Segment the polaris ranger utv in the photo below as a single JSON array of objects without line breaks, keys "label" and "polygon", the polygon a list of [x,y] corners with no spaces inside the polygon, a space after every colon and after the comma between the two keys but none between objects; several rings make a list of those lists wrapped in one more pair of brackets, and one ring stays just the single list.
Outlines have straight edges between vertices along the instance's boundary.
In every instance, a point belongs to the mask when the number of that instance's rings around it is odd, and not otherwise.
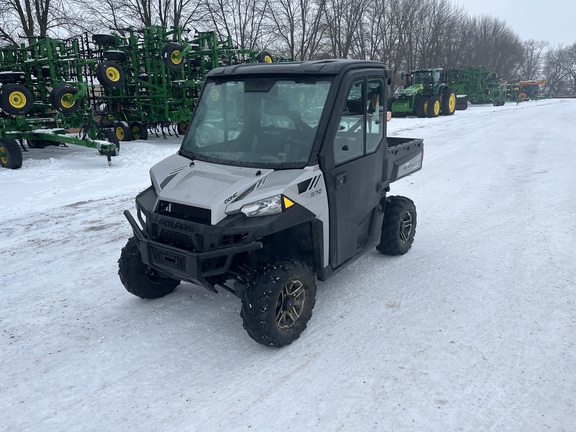
[{"label": "polaris ranger utv", "polygon": [[383,254],[398,255],[406,253],[412,245],[416,228],[416,208],[409,198],[387,195],[391,183],[421,169],[424,143],[420,139],[386,138],[388,72],[380,61],[326,60],[296,63],[248,64],[215,69],[209,73],[189,127],[178,152],[154,166],[150,171],[152,184],[136,197],[136,219],[127,211],[123,212],[135,233],[122,250],[119,262],[119,277],[128,291],[141,298],[157,298],[171,293],[182,280],[216,291],[217,286],[232,291],[241,299],[241,311],[244,327],[253,339],[264,345],[282,347],[298,338],[311,317],[316,295],[316,279],[323,281],[375,246]]}]

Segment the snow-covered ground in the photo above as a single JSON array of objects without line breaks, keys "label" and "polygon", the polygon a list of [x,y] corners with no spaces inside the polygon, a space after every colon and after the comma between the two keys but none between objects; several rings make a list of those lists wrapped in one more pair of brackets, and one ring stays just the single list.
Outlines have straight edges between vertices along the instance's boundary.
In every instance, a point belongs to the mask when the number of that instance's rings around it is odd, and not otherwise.
[{"label": "snow-covered ground", "polygon": [[424,170],[393,185],[392,193],[406,195],[416,202],[419,220],[415,244],[407,255],[389,258],[373,251],[327,282],[319,283],[314,316],[300,339],[284,349],[270,349],[253,342],[242,328],[239,299],[226,292],[218,294],[184,283],[171,295],[151,302],[138,299],[124,290],[117,275],[117,258],[131,231],[121,212],[132,208],[135,195],[149,184],[148,168],[178,149],[179,140],[174,138],[124,143],[111,168],[95,150],[75,146],[29,150],[21,170],[0,170],[0,332],[0,431],[439,431],[575,431],[576,419],[576,100],[548,100],[496,107],[480,106],[435,119],[393,119],[389,124],[390,135],[425,138]]}]

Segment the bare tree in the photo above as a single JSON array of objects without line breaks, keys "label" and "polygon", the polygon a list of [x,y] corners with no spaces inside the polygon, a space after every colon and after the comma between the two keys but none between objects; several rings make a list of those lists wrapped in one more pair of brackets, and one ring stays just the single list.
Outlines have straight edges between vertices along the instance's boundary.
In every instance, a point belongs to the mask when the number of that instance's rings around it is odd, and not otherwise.
[{"label": "bare tree", "polygon": [[545,56],[545,63],[544,72],[547,79],[546,91],[552,95],[561,96],[572,96],[576,95],[576,43],[566,48],[561,47],[548,51]]},{"label": "bare tree", "polygon": [[549,46],[548,42],[542,41],[536,41],[532,39],[523,42],[524,51],[523,60],[519,68],[518,73],[520,79],[538,79],[543,77],[541,75],[544,61],[545,49]]},{"label": "bare tree", "polygon": [[483,17],[473,19],[472,24],[473,30],[470,36],[470,47],[469,56],[467,60],[468,65],[484,65],[489,71],[493,71],[499,76],[507,79],[513,77],[515,73],[522,61],[523,53],[523,48],[521,40],[518,36],[503,20],[489,16],[481,16]]},{"label": "bare tree", "polygon": [[206,0],[206,5],[210,19],[220,35],[221,39],[231,36],[236,46],[241,49],[262,49],[266,44],[266,38],[263,32],[264,26],[264,20],[269,7],[268,0]]},{"label": "bare tree", "polygon": [[326,4],[326,0],[277,0],[270,4],[269,12],[271,21],[271,27],[276,39],[275,45],[282,55],[295,60],[304,60],[311,59],[319,55],[326,28],[324,21],[324,16]]},{"label": "bare tree", "polygon": [[13,44],[17,44],[18,40],[45,36],[52,32],[58,33],[59,28],[67,23],[67,19],[64,14],[67,5],[65,0],[4,0],[2,6],[0,6],[0,18],[2,18],[2,25],[0,25],[0,39]]},{"label": "bare tree", "polygon": [[352,53],[354,44],[357,42],[357,36],[362,29],[364,22],[364,12],[367,4],[367,0],[326,0],[326,6],[325,10],[327,26],[327,31],[330,41],[330,56],[338,58],[347,58]]}]

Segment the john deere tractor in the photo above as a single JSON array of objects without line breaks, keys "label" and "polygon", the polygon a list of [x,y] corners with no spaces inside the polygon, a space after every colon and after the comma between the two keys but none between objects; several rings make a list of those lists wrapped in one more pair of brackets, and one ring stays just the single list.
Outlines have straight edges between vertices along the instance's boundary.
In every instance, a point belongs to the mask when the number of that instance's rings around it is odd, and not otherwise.
[{"label": "john deere tractor", "polygon": [[393,100],[391,107],[393,117],[403,117],[409,115],[415,115],[418,117],[436,117],[441,114],[444,115],[453,115],[456,108],[456,92],[443,82],[443,68],[437,68],[433,69],[418,69],[404,75],[406,80],[406,85]]}]

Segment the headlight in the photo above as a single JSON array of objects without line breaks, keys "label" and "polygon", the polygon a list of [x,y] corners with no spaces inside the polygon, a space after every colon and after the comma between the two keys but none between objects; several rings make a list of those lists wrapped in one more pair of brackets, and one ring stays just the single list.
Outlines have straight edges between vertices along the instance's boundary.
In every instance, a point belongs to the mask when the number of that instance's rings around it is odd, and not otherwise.
[{"label": "headlight", "polygon": [[278,214],[282,212],[282,195],[277,195],[272,197],[257,201],[243,206],[240,211],[248,217],[262,216]]}]

